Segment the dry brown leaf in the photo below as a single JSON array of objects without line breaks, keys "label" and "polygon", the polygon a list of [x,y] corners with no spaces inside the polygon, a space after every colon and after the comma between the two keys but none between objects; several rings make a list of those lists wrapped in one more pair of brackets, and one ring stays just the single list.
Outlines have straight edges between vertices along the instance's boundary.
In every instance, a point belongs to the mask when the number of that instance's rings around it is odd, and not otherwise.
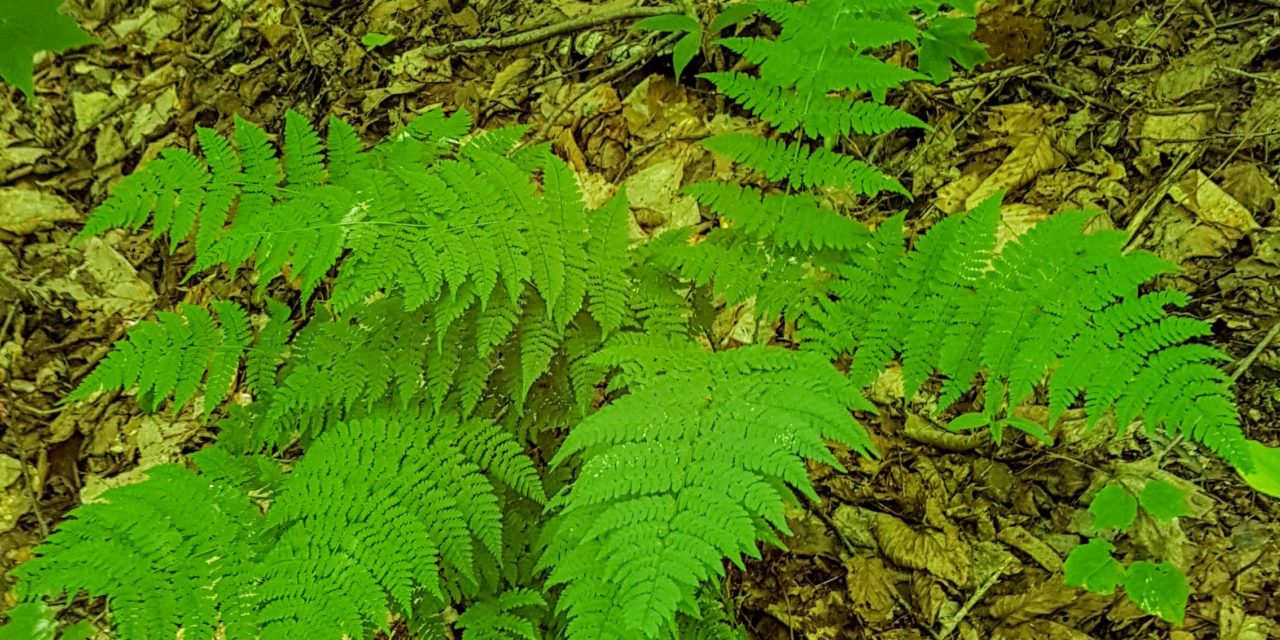
[{"label": "dry brown leaf", "polygon": [[1208,114],[1202,111],[1188,113],[1151,115],[1143,120],[1141,137],[1157,142],[1182,142],[1186,140],[1202,136],[1207,132],[1209,123]]},{"label": "dry brown leaf", "polygon": [[982,182],[966,200],[965,205],[967,209],[973,209],[981,202],[997,192],[1003,191],[1008,192],[1027,184],[1042,173],[1063,165],[1067,159],[1053,145],[1053,137],[1050,131],[1046,129],[1035,135],[1029,135],[1021,139],[997,169]]},{"label": "dry brown leaf", "polygon": [[50,229],[60,222],[78,221],[80,217],[75,208],[62,198],[36,190],[20,188],[0,188],[0,231],[22,235]]},{"label": "dry brown leaf", "polygon": [[1018,625],[1024,622],[1050,614],[1079,600],[1082,595],[1076,588],[1070,587],[1058,576],[1051,576],[1028,590],[1021,590],[1009,595],[992,597],[985,613],[1005,625]]},{"label": "dry brown leaf", "polygon": [[890,571],[879,557],[866,557],[858,556],[847,559],[844,563],[846,571],[846,586],[851,605],[858,617],[867,622],[873,624],[888,622],[895,615],[896,601],[894,597],[895,589]]},{"label": "dry brown leaf", "polygon": [[1038,206],[1022,203],[1009,203],[1001,205],[1001,219],[997,232],[996,251],[1000,251],[1007,243],[1019,237],[1040,222],[1049,217],[1049,212]]},{"label": "dry brown leaf", "polygon": [[520,58],[508,65],[496,74],[490,87],[488,94],[490,100],[494,99],[501,95],[508,86],[514,81],[520,77],[532,67],[534,62],[529,58]]},{"label": "dry brown leaf", "polygon": [[1222,189],[1259,217],[1274,211],[1280,208],[1280,192],[1274,180],[1262,166],[1254,162],[1239,161],[1228,165],[1222,172]]},{"label": "dry brown leaf", "polygon": [[1049,620],[1035,620],[1015,627],[998,629],[992,640],[1093,640],[1093,636],[1056,622]]},{"label": "dry brown leaf", "polygon": [[1017,525],[1001,528],[997,535],[999,540],[1024,552],[1048,571],[1057,572],[1062,568],[1063,560],[1051,546],[1022,527]]},{"label": "dry brown leaf", "polygon": [[891,515],[880,513],[876,516],[873,530],[876,540],[884,554],[890,561],[905,568],[925,570],[958,586],[967,586],[970,582],[969,569],[971,550],[955,535],[950,535],[944,532],[924,529],[919,530]]},{"label": "dry brown leaf", "polygon": [[908,413],[905,423],[904,434],[911,439],[946,451],[959,452],[971,451],[989,442],[990,438],[989,433],[985,431],[969,434],[954,433],[934,424],[930,421],[914,413]]},{"label": "dry brown leaf", "polygon": [[1201,220],[1243,233],[1259,228],[1259,224],[1248,210],[1197,169],[1184,175],[1180,180],[1170,186],[1169,193],[1174,200],[1196,214]]}]

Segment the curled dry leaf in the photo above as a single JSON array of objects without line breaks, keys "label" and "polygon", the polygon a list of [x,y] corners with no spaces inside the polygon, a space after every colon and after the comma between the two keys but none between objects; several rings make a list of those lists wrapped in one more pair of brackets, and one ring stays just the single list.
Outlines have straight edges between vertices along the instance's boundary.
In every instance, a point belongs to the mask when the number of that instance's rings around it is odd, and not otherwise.
[{"label": "curled dry leaf", "polygon": [[1177,202],[1193,212],[1203,221],[1244,234],[1260,227],[1249,210],[1242,205],[1199,170],[1194,170],[1189,172],[1170,187],[1169,194]]},{"label": "curled dry leaf", "polygon": [[924,570],[957,586],[965,586],[970,583],[969,568],[971,554],[969,548],[957,536],[940,531],[917,529],[893,516],[881,513],[877,514],[873,528],[875,538],[885,556],[891,561],[904,568]]},{"label": "curled dry leaf", "polygon": [[995,171],[985,179],[965,201],[966,209],[974,209],[982,202],[996,193],[1002,191],[1009,192],[1027,184],[1039,175],[1063,165],[1066,160],[1065,156],[1054,147],[1052,132],[1046,128],[1035,134],[1023,137]]}]

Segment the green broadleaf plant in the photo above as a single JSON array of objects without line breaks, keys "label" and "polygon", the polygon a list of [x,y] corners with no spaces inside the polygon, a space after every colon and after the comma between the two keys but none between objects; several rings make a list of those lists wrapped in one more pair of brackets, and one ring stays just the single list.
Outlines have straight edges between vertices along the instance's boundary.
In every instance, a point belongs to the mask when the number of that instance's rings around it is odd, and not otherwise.
[{"label": "green broadleaf plant", "polygon": [[[1072,550],[1064,564],[1064,578],[1067,584],[1105,595],[1112,594],[1117,586],[1122,586],[1127,596],[1142,610],[1179,625],[1183,623],[1190,590],[1186,575],[1171,563],[1140,560],[1126,566],[1114,557],[1115,545],[1100,537],[1093,537]],[[1143,513],[1159,521],[1168,522],[1191,513],[1185,495],[1181,489],[1159,478],[1149,477],[1142,481],[1143,487],[1135,494],[1122,482],[1110,482],[1094,495],[1089,509],[1094,518],[1093,527],[1095,532],[1112,531],[1122,534],[1129,531],[1139,516],[1139,504]]]},{"label": "green broadleaf plant", "polygon": [[0,41],[5,43],[0,49],[0,77],[20,90],[30,100],[34,95],[33,72],[33,56],[42,51],[60,53],[73,48],[96,43],[95,39],[81,28],[74,19],[58,11],[63,0],[0,0]]},{"label": "green broadleaf plant", "polygon": [[673,49],[673,66],[677,80],[681,77],[684,69],[698,52],[702,44],[703,32],[701,23],[691,17],[680,14],[666,14],[647,18],[634,24],[632,28],[636,30],[654,31],[686,34],[675,42]]}]

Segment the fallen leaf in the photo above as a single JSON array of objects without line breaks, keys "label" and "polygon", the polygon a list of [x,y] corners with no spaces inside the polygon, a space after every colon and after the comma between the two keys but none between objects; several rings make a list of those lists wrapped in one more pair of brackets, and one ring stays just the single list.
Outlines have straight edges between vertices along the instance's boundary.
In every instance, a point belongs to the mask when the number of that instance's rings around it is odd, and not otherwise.
[{"label": "fallen leaf", "polygon": [[969,571],[970,553],[966,545],[957,537],[941,531],[914,528],[896,517],[882,513],[877,513],[873,529],[875,538],[886,558],[904,568],[924,570],[957,586],[967,586],[970,581]]},{"label": "fallen leaf", "polygon": [[0,230],[19,235],[24,235],[53,228],[59,222],[79,221],[80,217],[74,207],[60,197],[30,189],[10,187],[0,189]]},{"label": "fallen leaf", "polygon": [[1201,220],[1243,233],[1259,228],[1259,225],[1251,213],[1199,170],[1193,170],[1186,174],[1169,188],[1169,194],[1177,202],[1195,213]]},{"label": "fallen leaf", "polygon": [[857,556],[847,559],[844,563],[846,571],[846,587],[850,602],[859,618],[869,623],[883,623],[892,619],[896,609],[895,590],[891,574],[881,558]]},{"label": "fallen leaf", "polygon": [[491,101],[501,95],[511,83],[520,77],[533,66],[532,60],[528,58],[520,58],[505,67],[495,75],[487,96]]},{"label": "fallen leaf", "polygon": [[1067,158],[1053,146],[1053,136],[1047,128],[1039,133],[1022,138],[995,171],[985,179],[965,201],[966,208],[971,210],[984,200],[1000,191],[1010,192],[1028,183],[1040,174],[1063,165]]}]

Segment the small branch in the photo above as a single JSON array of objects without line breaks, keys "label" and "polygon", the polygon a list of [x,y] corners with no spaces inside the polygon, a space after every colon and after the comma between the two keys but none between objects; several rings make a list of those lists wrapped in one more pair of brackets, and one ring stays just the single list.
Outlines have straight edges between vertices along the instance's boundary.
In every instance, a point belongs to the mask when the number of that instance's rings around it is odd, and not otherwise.
[{"label": "small branch", "polygon": [[1207,148],[1207,143],[1201,142],[1191,151],[1182,156],[1164,177],[1158,186],[1151,192],[1138,210],[1131,219],[1125,230],[1128,236],[1128,240],[1123,250],[1126,254],[1131,252],[1137,248],[1139,233],[1146,222],[1175,181],[1181,177],[1199,158]]},{"label": "small branch", "polygon": [[971,611],[988,591],[997,583],[1007,567],[1013,560],[1012,556],[1008,556],[1001,564],[973,594],[957,612],[946,620],[936,636],[940,640],[946,640],[959,624]]},{"label": "small branch", "polygon": [[1252,365],[1264,350],[1272,344],[1280,333],[1280,320],[1277,320],[1272,326],[1268,332],[1258,344],[1254,347],[1252,351],[1248,354],[1236,364],[1230,376],[1233,381],[1237,381]]},{"label": "small branch", "polygon": [[681,9],[673,4],[654,7],[630,7],[616,10],[593,13],[509,36],[477,38],[457,41],[443,45],[421,46],[403,53],[401,57],[420,57],[426,59],[436,59],[457,53],[493,49],[505,49],[518,47],[542,41],[558,35],[586,29],[608,23],[613,21],[681,13]]},{"label": "small branch", "polygon": [[35,491],[34,482],[31,477],[26,460],[19,461],[28,498],[31,502],[32,510],[35,516],[43,538],[48,538],[50,531],[49,525],[42,512],[39,502],[39,498]]}]

